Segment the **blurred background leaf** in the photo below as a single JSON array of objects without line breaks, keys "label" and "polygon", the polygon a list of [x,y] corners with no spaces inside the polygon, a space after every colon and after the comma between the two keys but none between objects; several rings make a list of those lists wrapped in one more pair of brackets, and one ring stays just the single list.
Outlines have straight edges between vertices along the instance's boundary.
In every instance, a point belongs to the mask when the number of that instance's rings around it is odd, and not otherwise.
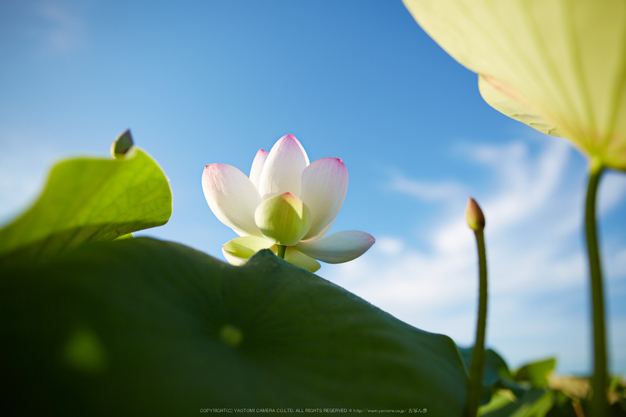
[{"label": "blurred background leaf", "polygon": [[534,362],[527,364],[515,371],[514,376],[515,381],[528,383],[532,388],[544,388],[548,386],[548,376],[554,371],[556,364],[556,359],[554,358],[547,359]]}]

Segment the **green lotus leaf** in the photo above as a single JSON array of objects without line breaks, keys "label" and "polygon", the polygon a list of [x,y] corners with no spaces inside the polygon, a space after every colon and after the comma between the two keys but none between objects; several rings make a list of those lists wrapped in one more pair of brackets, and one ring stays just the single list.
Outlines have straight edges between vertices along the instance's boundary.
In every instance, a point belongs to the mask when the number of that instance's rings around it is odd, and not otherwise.
[{"label": "green lotus leaf", "polygon": [[448,53],[458,62],[481,76],[481,93],[487,102],[497,110],[542,132],[565,137],[587,155],[612,168],[626,171],[626,2],[617,0],[572,1],[568,0],[507,0],[402,0],[408,10],[425,31]]},{"label": "green lotus leaf", "polygon": [[484,100],[495,109],[512,118],[528,125],[543,133],[554,136],[563,137],[556,127],[528,106],[524,106],[521,102],[512,98],[498,89],[499,85],[495,79],[490,78],[480,75],[478,84],[480,93]]},{"label": "green lotus leaf", "polygon": [[0,331],[0,362],[5,380],[13,382],[0,392],[0,402],[10,416],[28,408],[29,412],[67,416],[172,416],[199,415],[203,409],[265,408],[291,410],[308,408],[383,409],[427,409],[430,416],[457,416],[462,414],[467,376],[459,351],[449,337],[424,332],[404,323],[336,285],[276,257],[268,250],[261,251],[242,267],[232,266],[182,245],[145,238],[137,238],[87,244],[47,262],[10,265],[0,269],[0,313],[4,319]]},{"label": "green lotus leaf", "polygon": [[[134,146],[124,154],[119,153],[115,159],[80,158],[67,160],[57,163],[51,170],[44,190],[36,202],[18,218],[0,230],[0,265],[21,261],[29,262],[42,260],[65,252],[87,242],[111,240],[132,232],[165,224],[171,216],[172,198],[168,181],[161,169],[154,160],[142,150]],[[121,137],[129,136],[126,132]]]}]

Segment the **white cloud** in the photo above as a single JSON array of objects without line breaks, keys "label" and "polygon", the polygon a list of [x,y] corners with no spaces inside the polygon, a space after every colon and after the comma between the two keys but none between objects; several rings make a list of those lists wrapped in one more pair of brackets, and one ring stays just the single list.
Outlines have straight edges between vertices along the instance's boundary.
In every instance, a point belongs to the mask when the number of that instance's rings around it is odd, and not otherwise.
[{"label": "white cloud", "polygon": [[394,237],[387,236],[383,236],[378,238],[376,242],[378,249],[383,253],[389,255],[395,254],[399,253],[404,250],[405,246],[405,242],[401,239]]},{"label": "white cloud", "polygon": [[84,20],[78,10],[70,4],[66,2],[53,2],[48,1],[37,4],[36,13],[43,22],[38,31],[49,50],[56,53],[66,53],[84,46],[86,38],[86,26]]},{"label": "white cloud", "polygon": [[450,182],[448,183],[431,183],[423,181],[411,180],[404,177],[399,174],[395,174],[389,187],[392,190],[411,195],[427,201],[447,201],[460,195],[467,194],[464,188],[458,184]]},{"label": "white cloud", "polygon": [[[560,370],[567,372],[588,372],[590,364],[587,325],[587,269],[582,242],[582,224],[585,178],[585,172],[571,169],[573,150],[565,141],[549,140],[533,153],[523,142],[517,142],[502,146],[481,146],[468,149],[472,158],[489,169],[497,180],[495,189],[482,193],[479,201],[487,219],[486,234],[490,283],[490,311],[487,340],[515,365],[530,360],[556,354],[560,360]],[[424,234],[426,249],[419,249],[394,236],[381,237],[366,256],[328,271],[328,278],[395,316],[423,330],[447,334],[463,345],[473,344],[477,296],[477,267],[475,241],[465,222],[463,210],[447,217]],[[448,206],[458,205],[458,198],[466,198],[462,190],[468,189],[468,184],[447,182],[437,192],[437,184],[411,180],[396,175],[389,180],[391,189],[429,201],[435,200]],[[626,179],[624,175],[608,174],[601,185],[599,210],[603,215],[616,207],[626,194]],[[608,249],[605,257],[609,280],[626,280],[626,247],[612,247],[612,242],[605,242]],[[626,352],[619,352],[613,364],[626,364]],[[624,320],[619,320],[611,327],[625,333]]]},{"label": "white cloud", "polygon": [[[501,180],[500,189],[494,198],[486,200],[483,204],[484,211],[489,219],[489,228],[499,234],[506,231],[507,227],[528,218],[542,208],[548,199],[555,194],[555,189],[560,183],[568,158],[570,148],[565,142],[553,141],[545,149],[539,157],[535,160],[529,157],[527,149],[523,144],[518,142],[504,148],[502,152],[496,148],[490,147],[487,152],[483,150],[482,155],[477,155],[477,159],[482,159],[484,163],[493,167],[496,175]],[[489,153],[489,158],[485,158],[485,153]]]},{"label": "white cloud", "polygon": [[622,201],[626,195],[626,181],[624,178],[624,173],[620,172],[609,171],[604,174],[599,187],[598,196],[598,213],[601,215],[609,211]]},{"label": "white cloud", "polygon": [[7,9],[3,21],[5,28],[5,34],[9,35],[15,45],[22,45],[20,49],[28,49],[33,48],[34,52],[45,57],[63,55],[79,50],[88,44],[88,28],[86,16],[93,4],[93,0],[40,0],[36,2],[16,2]]}]

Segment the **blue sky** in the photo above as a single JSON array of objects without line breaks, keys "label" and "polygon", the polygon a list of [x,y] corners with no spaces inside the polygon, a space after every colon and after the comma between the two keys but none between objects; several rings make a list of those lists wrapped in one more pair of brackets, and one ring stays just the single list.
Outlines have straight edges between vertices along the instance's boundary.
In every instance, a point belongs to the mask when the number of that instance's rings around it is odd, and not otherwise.
[{"label": "blue sky", "polygon": [[[318,273],[418,328],[449,335],[462,345],[472,344],[476,306],[476,263],[473,236],[462,220],[468,193],[474,196],[485,210],[491,294],[487,341],[515,367],[532,360],[556,355],[560,373],[587,373],[591,370],[586,268],[581,226],[587,161],[564,140],[545,136],[496,112],[483,102],[477,90],[477,76],[456,63],[418,27],[400,1],[357,0],[329,1],[214,1],[148,2],[44,0],[0,3],[0,221],[5,222],[31,202],[42,187],[48,168],[60,157],[107,154],[113,138],[129,127],[137,143],[157,160],[171,181],[175,210],[168,225],[138,234],[180,242],[221,258],[221,245],[236,236],[209,211],[199,182],[204,165],[215,162],[228,163],[247,173],[258,148],[269,149],[283,134],[295,134],[313,160],[329,156],[342,158],[351,176],[346,201],[331,231],[355,229],[369,232],[378,239],[372,250],[358,260],[343,265],[324,265]],[[608,300],[612,371],[626,374],[626,175],[610,172],[603,179],[600,192],[601,234]]]}]

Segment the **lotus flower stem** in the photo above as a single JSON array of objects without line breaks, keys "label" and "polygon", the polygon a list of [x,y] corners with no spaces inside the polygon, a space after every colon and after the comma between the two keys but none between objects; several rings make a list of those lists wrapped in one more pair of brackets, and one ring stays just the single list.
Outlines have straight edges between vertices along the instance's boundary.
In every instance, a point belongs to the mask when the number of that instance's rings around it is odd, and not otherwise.
[{"label": "lotus flower stem", "polygon": [[600,253],[599,251],[596,224],[596,200],[598,184],[605,167],[597,160],[591,159],[589,171],[589,178],[586,201],[585,220],[586,234],[590,273],[594,350],[594,372],[591,383],[592,388],[591,411],[591,417],[603,417],[608,415],[607,387],[608,375],[604,300]]},{"label": "lotus flower stem", "polygon": [[470,198],[467,205],[466,214],[468,224],[475,234],[477,244],[479,263],[479,301],[475,343],[472,352],[470,363],[470,372],[469,381],[467,386],[466,405],[466,417],[473,417],[477,416],[481,398],[485,356],[485,341],[487,310],[487,274],[486,253],[484,237],[485,218],[479,206],[474,200]]},{"label": "lotus flower stem", "polygon": [[277,248],[277,256],[282,259],[286,258],[285,257],[286,247],[285,245],[278,245]]}]

